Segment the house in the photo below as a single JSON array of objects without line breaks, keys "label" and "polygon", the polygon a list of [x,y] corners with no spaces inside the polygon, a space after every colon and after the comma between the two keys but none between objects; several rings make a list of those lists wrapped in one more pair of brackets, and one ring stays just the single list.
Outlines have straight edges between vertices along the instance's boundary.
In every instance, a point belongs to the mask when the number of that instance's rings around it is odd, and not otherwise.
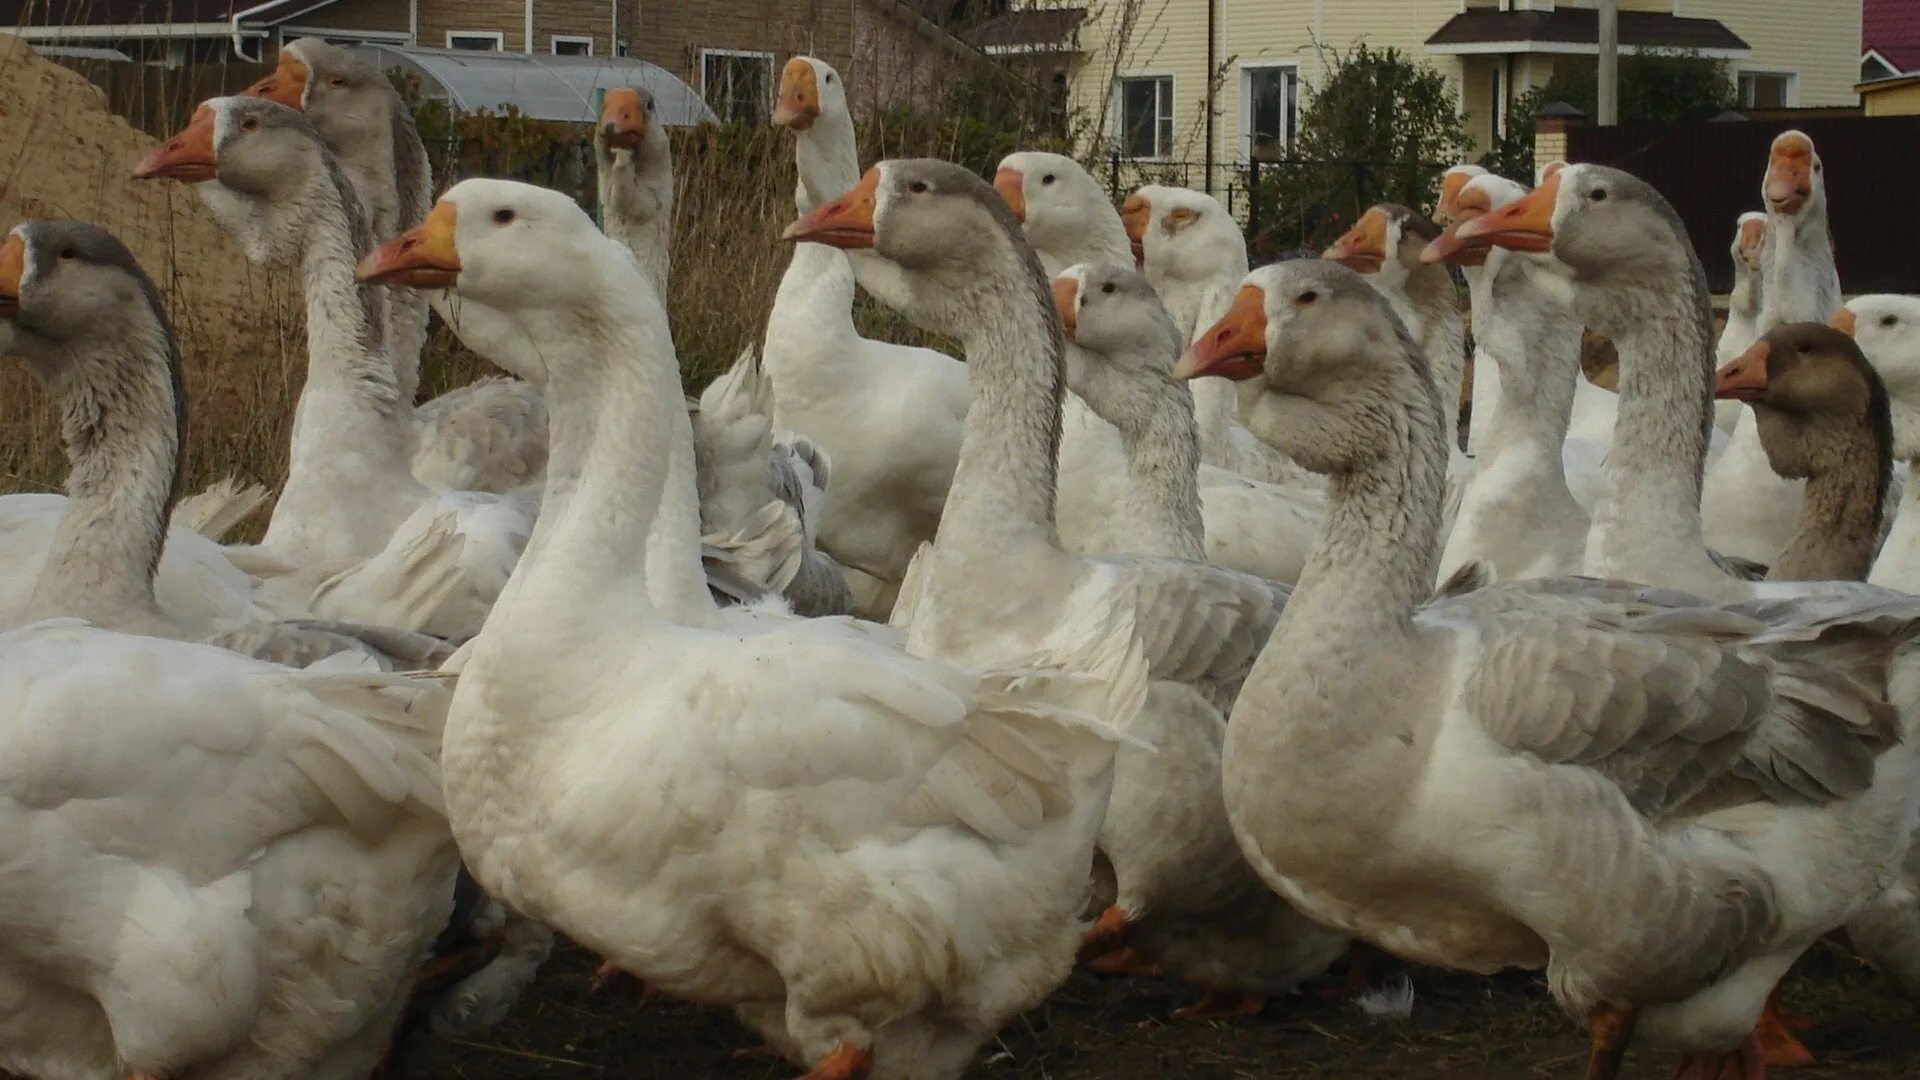
[{"label": "house", "polygon": [[[1326,73],[1324,48],[1393,47],[1438,69],[1455,85],[1468,131],[1482,147],[1504,130],[1511,101],[1568,66],[1593,68],[1598,52],[1598,16],[1592,0],[1036,0],[1037,9],[1085,11],[1055,46],[1071,51],[1073,103],[1124,157],[1140,161],[1189,163],[1188,182],[1197,186],[1255,155],[1282,156],[1292,140],[1304,98]],[[1861,0],[1619,0],[1621,50],[1685,49],[1729,61],[1737,72],[1742,103],[1755,108],[1856,105]]]},{"label": "house", "polygon": [[817,55],[842,70],[857,110],[878,102],[922,99],[935,93],[956,64],[976,63],[983,55],[927,15],[973,12],[966,0],[809,0],[672,0],[84,0],[0,0],[0,24],[43,48],[113,50],[133,59],[174,65],[227,59],[271,60],[280,43],[311,34],[348,42],[577,57],[630,57],[655,63],[696,89],[722,118],[764,122],[771,107],[781,65],[796,52]]},{"label": "house", "polygon": [[1859,78],[1862,83],[1891,79],[1898,76],[1920,73],[1920,6],[1909,0],[1863,0],[1860,70]]}]

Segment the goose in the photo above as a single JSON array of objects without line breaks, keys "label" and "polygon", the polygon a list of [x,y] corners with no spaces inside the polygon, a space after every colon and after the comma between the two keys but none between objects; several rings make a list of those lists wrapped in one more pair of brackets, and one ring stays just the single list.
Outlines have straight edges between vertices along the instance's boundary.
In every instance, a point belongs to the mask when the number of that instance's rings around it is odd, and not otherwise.
[{"label": "goose", "polygon": [[658,121],[654,97],[645,87],[616,87],[605,91],[599,122],[594,132],[598,201],[605,233],[626,246],[640,261],[644,274],[664,303],[670,278],[670,249],[669,236],[674,188],[673,164],[665,126]]},{"label": "goose", "polygon": [[537,533],[467,658],[447,720],[443,756],[450,819],[465,860],[488,893],[577,939],[660,991],[695,1002],[726,1004],[815,1080],[958,1077],[986,1038],[1064,979],[1074,954],[1093,843],[1107,799],[1118,732],[1142,692],[1139,653],[1117,634],[1098,672],[1033,658],[1017,671],[978,674],[902,652],[894,641],[846,618],[799,620],[746,608],[667,611],[660,597],[701,595],[696,494],[690,468],[691,432],[664,310],[632,260],[566,195],[504,180],[467,180],[449,190],[422,224],[367,257],[363,276],[444,286],[516,324],[515,334],[494,336],[496,321],[457,328],[469,345],[511,370],[535,366],[554,417],[552,455]]},{"label": "goose", "polygon": [[813,56],[795,55],[784,65],[771,123],[794,131],[797,172],[796,205],[803,214],[851,188],[861,176],[852,115],[847,103],[844,80],[831,65]]},{"label": "goose", "polygon": [[1757,211],[1739,215],[1731,248],[1734,284],[1729,296],[1728,318],[1716,345],[1716,361],[1723,366],[1746,350],[1761,334],[1760,317],[1768,215]]},{"label": "goose", "polygon": [[[1119,215],[1084,168],[1063,155],[1023,151],[1004,158],[994,183],[1048,274],[1081,262],[1126,265],[1131,261],[1131,242]],[[1056,516],[1061,540],[1071,552],[1088,555],[1141,550],[1135,522],[1126,515],[1126,455],[1118,432],[1069,390],[1063,403]],[[1299,571],[1302,548],[1268,544],[1261,525],[1300,513],[1302,502],[1317,503],[1318,492],[1265,483],[1203,462],[1200,474],[1202,508],[1209,561],[1270,581],[1291,582]],[[877,268],[861,279],[870,292],[886,287],[885,274]]]},{"label": "goose", "polygon": [[[241,92],[245,95],[265,98],[306,114],[336,160],[366,211],[373,239],[383,240],[420,221],[432,199],[433,183],[428,159],[410,110],[384,71],[364,53],[307,36],[281,46],[274,72]],[[410,470],[423,484],[444,489],[504,493],[538,481],[546,459],[546,409],[537,392],[515,379],[485,378],[414,407],[419,386],[421,353],[428,335],[428,299],[399,289],[389,299],[384,334],[395,370],[398,397],[412,413]]]},{"label": "goose", "polygon": [[[1162,300],[1185,341],[1223,314],[1248,266],[1244,234],[1230,213],[1213,196],[1184,188],[1148,184],[1129,194],[1120,213],[1138,264]],[[1193,387],[1192,394],[1200,426],[1202,461],[1263,482],[1296,488],[1305,496],[1318,497],[1318,480],[1253,437],[1239,422],[1231,384],[1213,382]]]},{"label": "goose", "polygon": [[1457,238],[1535,254],[1557,276],[1576,318],[1612,339],[1620,355],[1620,411],[1617,431],[1606,461],[1607,487],[1594,509],[1583,570],[1589,574],[1678,588],[1714,600],[1740,600],[1757,595],[1747,567],[1739,567],[1711,551],[1702,539],[1700,489],[1711,421],[1711,322],[1704,274],[1676,214],[1656,190],[1631,175],[1599,165],[1571,165],[1551,174],[1527,196],[1458,226]]},{"label": "goose", "polygon": [[[1266,888],[1240,855],[1220,795],[1220,752],[1227,720],[1220,709],[1160,712],[1149,705],[1134,728],[1154,749],[1123,745],[1116,756],[1114,791],[1099,842],[1116,870],[1116,927],[1112,931],[1140,966],[1202,985],[1207,997],[1173,1014],[1176,1019],[1203,1019],[1258,1013],[1264,996],[1286,993],[1323,972],[1351,949],[1351,939],[1314,925]],[[1126,267],[1078,265],[1053,280],[1053,292],[1065,335],[1065,379],[1096,413],[1116,425],[1127,448],[1130,483],[1128,512],[1143,525],[1142,553],[1200,562],[1206,558],[1197,477],[1199,454],[1193,402],[1171,371],[1185,340],[1145,278]],[[1310,538],[1318,516],[1302,514],[1292,525]],[[1268,542],[1286,542],[1274,532]]]},{"label": "goose", "polygon": [[[365,652],[388,665],[423,666],[443,653],[439,642],[406,632],[426,622],[457,578],[458,541],[443,524],[422,553],[377,558],[298,588],[280,581],[271,590],[231,560],[223,547],[196,532],[167,526],[180,473],[186,417],[177,346],[157,289],[122,242],[95,226],[76,221],[30,220],[11,230],[0,244],[0,318],[12,345],[60,402],[70,469],[66,495],[13,495],[0,498],[0,564],[12,569],[0,591],[0,626],[16,626],[55,616],[79,617],[111,629],[220,644],[298,666],[344,648]],[[379,630],[342,623],[355,617],[400,628]],[[304,597],[304,607],[286,602],[286,593]]]},{"label": "goose", "polygon": [[1871,583],[1911,593],[1920,593],[1920,479],[1915,476],[1915,462],[1920,459],[1920,298],[1882,294],[1855,297],[1833,314],[1832,325],[1854,338],[1884,384],[1890,400],[1895,460],[1904,463],[1904,483],[1893,522],[1866,579]]},{"label": "goose", "polygon": [[[1767,210],[1759,256],[1765,263],[1757,283],[1758,309],[1750,330],[1756,336],[1786,323],[1826,321],[1840,305],[1842,299],[1827,221],[1823,166],[1811,140],[1798,131],[1787,131],[1774,139],[1762,188]],[[1770,470],[1751,410],[1742,410],[1730,436],[1728,450],[1707,475],[1702,494],[1702,515],[1707,541],[1721,552],[1765,564],[1780,553],[1793,536],[1805,482],[1783,478]],[[1731,338],[1720,349],[1722,362],[1752,342]]]},{"label": "goose", "polygon": [[[1551,995],[1591,1033],[1590,1080],[1612,1080],[1631,1037],[1688,1054],[1683,1077],[1764,1076],[1756,1022],[1775,983],[1799,953],[1858,909],[1903,851],[1920,791],[1912,703],[1892,709],[1880,692],[1911,677],[1920,600],[1855,584],[1825,583],[1818,602],[1760,601],[1715,608],[1673,590],[1577,577],[1481,586],[1465,578],[1429,601],[1450,430],[1427,360],[1383,297],[1348,268],[1301,260],[1254,271],[1228,315],[1191,347],[1176,372],[1251,380],[1262,388],[1251,424],[1304,464],[1328,472],[1330,506],[1309,566],[1236,704],[1226,737],[1223,787],[1233,829],[1261,878],[1308,916],[1418,961],[1476,971],[1545,967]],[[1569,206],[1556,216],[1556,254],[1592,240],[1643,251],[1647,238]],[[1587,200],[1598,185],[1627,201],[1618,173],[1578,165],[1559,174],[1566,197]],[[1630,381],[1622,423],[1645,406]],[[1640,344],[1610,329],[1628,355]]]},{"label": "goose", "polygon": [[191,182],[215,216],[258,263],[297,267],[303,276],[309,347],[309,374],[296,408],[289,474],[260,547],[294,566],[325,565],[372,556],[446,512],[455,515],[464,546],[460,561],[464,579],[425,627],[439,636],[464,640],[475,632],[527,540],[533,509],[530,498],[431,489],[414,478],[409,462],[410,425],[382,339],[385,290],[359,287],[353,279],[355,262],[372,246],[366,218],[332,154],[303,114],[259,97],[224,97],[202,103],[187,128],[153,152],[137,171],[140,178],[168,177]]},{"label": "goose", "polygon": [[1465,484],[1457,516],[1438,563],[1439,580],[1446,581],[1470,563],[1479,563],[1490,582],[1577,573],[1581,567],[1590,522],[1587,511],[1571,490],[1568,463],[1603,461],[1604,448],[1588,448],[1583,455],[1567,437],[1576,382],[1580,380],[1580,327],[1554,289],[1550,273],[1532,257],[1458,239],[1458,226],[1525,195],[1525,187],[1496,175],[1452,173],[1439,201],[1448,229],[1425,249],[1463,267],[1470,284],[1476,349],[1472,424],[1482,433],[1473,473]]}]

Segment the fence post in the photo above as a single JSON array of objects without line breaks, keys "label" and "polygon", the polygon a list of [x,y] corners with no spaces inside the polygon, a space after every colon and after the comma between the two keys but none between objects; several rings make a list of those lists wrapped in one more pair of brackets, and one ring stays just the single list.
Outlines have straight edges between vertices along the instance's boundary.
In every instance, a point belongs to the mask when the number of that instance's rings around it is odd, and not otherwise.
[{"label": "fence post", "polygon": [[1120,170],[1120,154],[1117,147],[1110,151],[1110,177],[1109,182],[1111,199],[1117,199],[1120,194],[1119,174]]},{"label": "fence post", "polygon": [[1252,156],[1249,161],[1247,221],[1245,235],[1246,244],[1251,249],[1259,235],[1261,199],[1261,162],[1259,156]]}]

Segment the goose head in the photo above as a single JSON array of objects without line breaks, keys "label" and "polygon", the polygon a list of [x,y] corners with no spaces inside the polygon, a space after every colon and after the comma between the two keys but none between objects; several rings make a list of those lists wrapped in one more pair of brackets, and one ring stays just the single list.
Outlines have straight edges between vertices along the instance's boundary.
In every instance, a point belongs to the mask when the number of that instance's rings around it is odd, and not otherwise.
[{"label": "goose head", "polygon": [[1734,237],[1730,248],[1736,268],[1752,273],[1761,272],[1763,265],[1767,214],[1749,211],[1739,216]]},{"label": "goose head", "polygon": [[596,144],[605,151],[630,153],[637,157],[656,157],[668,147],[666,129],[659,123],[654,95],[646,87],[612,87],[605,92],[595,135]]},{"label": "goose head", "polygon": [[816,58],[798,55],[788,61],[782,71],[772,124],[805,133],[823,118],[833,121],[850,117],[842,78],[832,66]]},{"label": "goose head", "polygon": [[57,386],[78,357],[96,353],[99,346],[125,341],[129,334],[145,336],[160,356],[173,354],[172,338],[159,291],[124,244],[102,228],[80,221],[40,219],[20,223],[0,241],[0,334],[12,338],[6,352],[23,356],[43,382]]},{"label": "goose head", "polygon": [[1011,153],[999,163],[993,183],[1035,249],[1057,257],[1086,246],[1088,239],[1112,227],[1115,212],[1104,189],[1079,163],[1062,154],[1036,151]]},{"label": "goose head", "polygon": [[[1424,268],[1420,258],[1422,249],[1441,234],[1432,220],[1407,207],[1397,204],[1379,204],[1366,211],[1350,230],[1339,238],[1324,252],[1322,257],[1374,278],[1378,288],[1403,291]],[[1445,270],[1424,271],[1438,278],[1445,277]]]},{"label": "goose head", "polygon": [[982,330],[984,313],[1031,299],[1054,311],[1038,259],[1007,203],[985,181],[962,166],[934,159],[899,159],[880,162],[868,170],[853,189],[805,214],[782,234],[785,240],[819,243],[851,250],[870,250],[880,259],[868,288],[880,299],[926,329],[968,341]]},{"label": "goose head", "polygon": [[[1423,249],[1420,255],[1421,262],[1431,263],[1444,260],[1466,267],[1477,267],[1486,264],[1496,247],[1486,238],[1462,239],[1459,232],[1464,224],[1526,196],[1527,190],[1522,184],[1482,171],[1471,175],[1450,171],[1449,177],[1459,179],[1459,183],[1444,185],[1436,216],[1446,221],[1444,231]],[[1456,166],[1456,170],[1478,167]]]},{"label": "goose head", "polygon": [[1102,417],[1117,424],[1116,411],[1150,401],[1149,395],[1162,395],[1177,387],[1171,371],[1184,342],[1153,287],[1137,270],[1110,264],[1075,264],[1053,279],[1052,292],[1070,348],[1066,349],[1068,386]]},{"label": "goose head", "polygon": [[1433,218],[1435,223],[1443,229],[1457,222],[1457,201],[1462,190],[1473,180],[1489,173],[1482,166],[1469,164],[1460,164],[1448,168],[1439,179]]},{"label": "goose head", "polygon": [[1768,166],[1763,182],[1762,194],[1769,213],[1797,218],[1808,211],[1825,212],[1824,167],[1810,137],[1794,129],[1778,135],[1770,148]]},{"label": "goose head", "polygon": [[1788,478],[1807,478],[1821,469],[1823,448],[1834,445],[1833,430],[1868,429],[1883,462],[1892,454],[1892,424],[1887,391],[1855,340],[1836,327],[1815,323],[1797,323],[1775,328],[1716,372],[1715,397],[1746,402],[1753,407],[1762,444],[1775,471]]},{"label": "goose head", "polygon": [[1167,283],[1200,284],[1226,275],[1243,276],[1247,269],[1245,241],[1236,222],[1221,203],[1212,196],[1186,188],[1147,184],[1130,194],[1124,202],[1121,216],[1134,250],[1137,265],[1158,288],[1165,288]]},{"label": "goose head", "polygon": [[1896,453],[1904,460],[1920,459],[1920,297],[1886,294],[1856,296],[1835,313],[1830,325],[1852,337],[1880,377],[1893,404],[1896,423]]},{"label": "goose head", "polygon": [[[1259,268],[1248,275],[1227,314],[1197,337],[1174,369],[1175,378],[1215,376],[1248,382],[1259,390],[1246,424],[1257,436],[1317,473],[1340,474],[1364,467],[1379,455],[1379,442],[1357,434],[1384,418],[1419,410],[1430,418],[1437,443],[1440,436],[1438,395],[1422,354],[1383,296],[1359,273],[1331,261],[1301,259]],[[1383,394],[1399,396],[1398,402],[1383,401]]]},{"label": "goose head", "polygon": [[358,51],[336,45],[314,36],[291,41],[279,51],[275,72],[242,91],[243,95],[267,99],[305,114],[331,147],[340,147],[343,153],[390,146],[395,119],[406,111],[404,101],[380,66]]},{"label": "goose head", "polygon": [[271,265],[297,265],[309,245],[308,224],[319,215],[330,212],[344,216],[358,246],[371,241],[361,202],[353,195],[338,162],[311,123],[301,113],[262,97],[233,96],[210,99],[199,106],[187,127],[152,152],[135,172],[136,179],[171,178],[193,183],[210,210],[246,248],[251,259]]}]

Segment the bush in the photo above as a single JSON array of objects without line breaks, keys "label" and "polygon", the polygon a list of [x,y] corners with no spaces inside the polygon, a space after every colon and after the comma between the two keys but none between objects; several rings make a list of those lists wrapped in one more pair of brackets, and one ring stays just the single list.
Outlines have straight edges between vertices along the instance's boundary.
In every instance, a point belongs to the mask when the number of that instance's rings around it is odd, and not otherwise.
[{"label": "bush", "polygon": [[[1738,106],[1738,88],[1729,64],[1688,51],[1660,50],[1621,55],[1619,62],[1619,118],[1621,125],[1690,123],[1706,121]],[[1535,166],[1533,157],[1534,115],[1542,106],[1556,101],[1573,105],[1591,118],[1597,118],[1597,73],[1584,70],[1560,70],[1544,87],[1517,96],[1510,106],[1507,132],[1481,160],[1489,170],[1525,183],[1533,182]]]}]

